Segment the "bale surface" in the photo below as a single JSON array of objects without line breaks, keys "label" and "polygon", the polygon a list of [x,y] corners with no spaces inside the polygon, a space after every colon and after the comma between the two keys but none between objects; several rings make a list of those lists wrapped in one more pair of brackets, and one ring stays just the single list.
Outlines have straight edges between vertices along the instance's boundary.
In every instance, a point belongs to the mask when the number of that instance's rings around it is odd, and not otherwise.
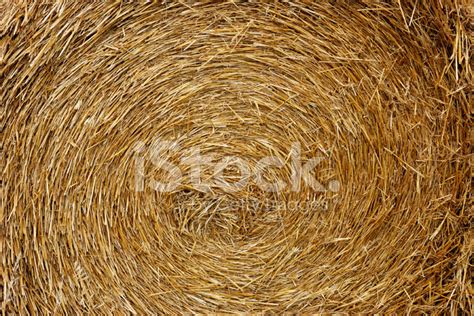
[{"label": "bale surface", "polygon": [[[292,1],[288,3],[235,2],[166,2],[158,4],[18,1],[3,1],[0,7],[0,101],[2,108],[2,229],[2,313],[107,313],[260,312],[472,313],[472,282],[473,221],[470,158],[472,154],[472,7],[469,1]],[[169,192],[158,192],[147,184],[163,175],[160,167],[139,156],[159,139],[175,140],[177,147],[165,153],[169,162],[178,163],[188,149],[198,148],[215,162],[231,156],[246,160],[254,174],[258,160],[273,156],[288,162],[298,150],[303,164],[313,157],[323,157],[311,173],[327,190],[315,190],[303,182],[299,191],[288,186],[278,192],[267,192],[251,181],[237,191],[226,190],[225,182],[213,182],[208,191],[193,187],[188,177]],[[289,184],[293,173],[289,162],[280,167],[268,168],[265,177],[270,183],[279,180]],[[142,160],[145,185],[138,191],[136,170]],[[240,173],[227,167],[222,180],[231,183]],[[212,179],[214,167],[204,166],[202,172]]]}]

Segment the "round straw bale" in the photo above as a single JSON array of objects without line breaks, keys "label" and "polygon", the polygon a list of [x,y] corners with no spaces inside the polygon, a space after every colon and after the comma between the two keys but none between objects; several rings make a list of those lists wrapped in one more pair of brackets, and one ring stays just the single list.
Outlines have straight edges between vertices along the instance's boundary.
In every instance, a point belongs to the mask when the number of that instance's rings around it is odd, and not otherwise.
[{"label": "round straw bale", "polygon": [[2,309],[4,314],[103,314],[304,312],[309,313],[472,313],[473,198],[472,193],[472,70],[473,10],[469,0],[304,1],[272,2],[244,1],[163,1],[158,3],[37,1],[2,0],[0,7],[0,102],[2,109],[2,208]]}]

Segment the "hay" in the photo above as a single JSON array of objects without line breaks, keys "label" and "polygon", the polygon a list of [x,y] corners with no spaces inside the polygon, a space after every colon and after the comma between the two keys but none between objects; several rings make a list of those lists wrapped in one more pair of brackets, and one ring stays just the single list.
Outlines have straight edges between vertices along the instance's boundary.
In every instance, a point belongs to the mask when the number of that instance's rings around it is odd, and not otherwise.
[{"label": "hay", "polygon": [[[0,7],[2,136],[2,313],[101,313],[260,312],[473,313],[471,271],[473,244],[470,156],[472,152],[472,72],[471,68],[472,10],[467,1],[359,1],[264,3],[257,2],[130,4],[3,1]],[[193,165],[180,166],[184,178],[167,192],[160,192],[149,185],[166,174],[156,161],[164,157],[176,166],[192,147],[212,156],[202,170],[202,186],[193,185],[189,172]],[[240,187],[234,185],[245,172],[236,161],[245,162],[252,176],[259,171],[258,162],[265,157],[279,159],[283,166],[266,168],[261,181],[283,181],[288,185],[277,193],[265,190],[252,179]],[[315,156],[321,159],[311,174],[326,190],[316,190],[303,178],[299,191],[290,187],[297,156],[303,165]],[[159,139],[177,142],[155,157],[147,155]],[[233,155],[233,166],[214,164]]]}]

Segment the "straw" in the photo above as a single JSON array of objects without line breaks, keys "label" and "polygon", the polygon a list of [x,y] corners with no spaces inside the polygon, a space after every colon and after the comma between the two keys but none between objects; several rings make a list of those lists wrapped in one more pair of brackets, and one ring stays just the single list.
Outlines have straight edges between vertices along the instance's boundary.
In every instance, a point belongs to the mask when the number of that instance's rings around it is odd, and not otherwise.
[{"label": "straw", "polygon": [[[280,313],[394,313],[473,314],[472,260],[473,246],[472,149],[472,72],[473,8],[469,0],[413,1],[290,1],[285,3],[246,1],[170,1],[143,4],[123,2],[2,1],[0,7],[0,102],[2,109],[2,228],[2,314],[83,314]],[[157,190],[157,182],[174,176],[162,168],[173,164],[182,175],[168,193]],[[200,184],[193,183],[192,149],[210,158],[202,167]],[[257,182],[286,184],[272,193]],[[294,166],[313,163],[311,173],[299,174]],[[260,161],[268,156],[282,165],[265,167]],[[291,179],[302,176],[296,185]]]}]

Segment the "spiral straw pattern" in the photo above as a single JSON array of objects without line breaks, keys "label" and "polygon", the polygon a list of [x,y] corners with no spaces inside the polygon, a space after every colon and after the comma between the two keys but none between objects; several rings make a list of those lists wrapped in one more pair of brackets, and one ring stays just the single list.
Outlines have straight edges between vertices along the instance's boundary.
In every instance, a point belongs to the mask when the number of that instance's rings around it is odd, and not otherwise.
[{"label": "spiral straw pattern", "polygon": [[[166,2],[157,3],[4,1],[0,7],[2,136],[2,313],[88,313],[99,314],[281,312],[472,313],[472,279],[473,223],[470,158],[472,154],[472,9],[467,1],[358,1],[222,2]],[[174,176],[163,167],[176,166],[183,177],[165,192],[156,189],[158,180]],[[191,179],[195,164],[190,153],[197,149],[207,160],[202,166],[199,186]],[[311,174],[295,174],[295,166],[312,162]],[[259,162],[269,157],[279,163],[263,169]]]}]

